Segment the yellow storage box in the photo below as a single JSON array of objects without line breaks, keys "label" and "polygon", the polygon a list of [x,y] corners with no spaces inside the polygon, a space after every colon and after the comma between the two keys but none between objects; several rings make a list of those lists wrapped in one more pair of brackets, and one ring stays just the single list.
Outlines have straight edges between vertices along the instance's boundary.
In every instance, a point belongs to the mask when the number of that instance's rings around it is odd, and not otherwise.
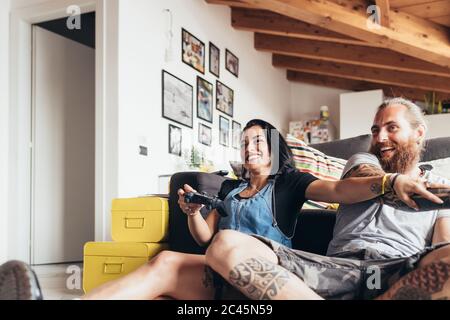
[{"label": "yellow storage box", "polygon": [[85,293],[105,283],[123,276],[135,270],[150,260],[153,256],[157,255],[160,251],[168,249],[168,243],[150,243],[108,242],[87,242],[84,247],[83,285],[83,289]]},{"label": "yellow storage box", "polygon": [[164,242],[168,237],[168,228],[169,212],[168,199],[159,197],[148,196],[148,197],[131,198],[123,199],[114,199],[112,203],[112,238],[114,241],[127,242],[142,242],[149,243]]}]

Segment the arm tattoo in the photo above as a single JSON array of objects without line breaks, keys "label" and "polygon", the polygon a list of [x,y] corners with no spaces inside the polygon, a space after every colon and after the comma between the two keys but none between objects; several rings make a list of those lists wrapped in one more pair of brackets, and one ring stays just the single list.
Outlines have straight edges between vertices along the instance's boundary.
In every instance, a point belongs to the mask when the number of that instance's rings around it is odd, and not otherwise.
[{"label": "arm tattoo", "polygon": [[375,165],[369,164],[360,164],[350,169],[343,178],[344,179],[352,177],[366,177],[379,176],[383,176],[385,173],[381,168]]},{"label": "arm tattoo", "polygon": [[281,290],[290,278],[290,277],[287,271],[281,267],[263,258],[260,257],[256,258],[251,258],[235,266],[231,271],[229,277],[230,283],[245,294],[251,299],[266,300],[273,299]]},{"label": "arm tattoo", "polygon": [[433,299],[446,300],[450,299],[450,263],[443,261],[437,261],[419,269],[413,271],[404,277],[382,296],[384,298],[399,300],[410,300],[412,299],[429,300]]},{"label": "arm tattoo", "polygon": [[370,188],[371,192],[377,195],[380,195],[382,191],[381,185],[378,183],[373,183]]}]

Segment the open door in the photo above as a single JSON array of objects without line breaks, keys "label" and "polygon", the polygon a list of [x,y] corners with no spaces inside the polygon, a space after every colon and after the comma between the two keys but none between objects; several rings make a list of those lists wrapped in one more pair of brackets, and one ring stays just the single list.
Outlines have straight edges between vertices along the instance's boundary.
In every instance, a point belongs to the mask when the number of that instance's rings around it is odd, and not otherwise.
[{"label": "open door", "polygon": [[31,249],[31,264],[44,264],[82,261],[83,246],[85,242],[94,240],[95,206],[95,49],[86,46],[46,30],[37,26],[33,26],[33,117],[32,194]]}]

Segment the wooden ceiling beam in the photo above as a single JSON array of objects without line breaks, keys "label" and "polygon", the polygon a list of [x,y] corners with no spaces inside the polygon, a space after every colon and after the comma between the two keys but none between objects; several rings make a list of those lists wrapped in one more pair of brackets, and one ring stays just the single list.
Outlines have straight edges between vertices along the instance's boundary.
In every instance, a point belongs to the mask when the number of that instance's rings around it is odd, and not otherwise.
[{"label": "wooden ceiling beam", "polygon": [[[430,21],[401,12],[390,11],[391,21],[389,28],[368,23],[368,15],[363,12],[326,0],[241,0],[242,2],[253,5],[258,8],[268,10],[336,32],[371,43],[377,44],[394,51],[445,67],[450,68],[450,33],[447,28]],[[357,0],[348,0],[347,3],[354,3],[359,6],[361,1]]]},{"label": "wooden ceiling beam", "polygon": [[290,70],[333,76],[349,79],[366,81],[370,82],[397,86],[402,87],[408,87],[414,89],[419,89],[427,91],[436,91],[450,93],[450,81],[444,78],[405,72],[368,67],[356,66],[353,65],[299,58],[279,55],[273,55],[273,66]]},{"label": "wooden ceiling beam", "polygon": [[389,28],[390,26],[390,5],[389,0],[375,0],[376,5],[378,8],[378,13],[380,16],[380,22],[383,27],[385,27]]},{"label": "wooden ceiling beam", "polygon": [[[294,82],[305,83],[322,86],[335,88],[352,91],[360,91],[375,90],[379,89],[383,90],[385,95],[391,97],[402,97],[416,101],[425,101],[425,95],[429,93],[428,91],[395,86],[375,83],[364,81],[354,80],[337,77],[320,75],[317,74],[287,70],[287,80]],[[450,94],[438,92],[436,92],[436,100],[450,100]]]},{"label": "wooden ceiling beam", "polygon": [[340,43],[374,47],[375,45],[334,32],[294,19],[264,10],[254,10],[242,8],[232,8],[232,25],[235,29],[274,35],[278,35],[297,38],[334,42]]},{"label": "wooden ceiling beam", "polygon": [[421,3],[417,3],[413,5],[405,6],[398,9],[400,11],[426,19],[439,17],[443,16],[450,15],[450,0],[441,0],[437,1],[435,0],[433,1],[425,2]]},{"label": "wooden ceiling beam", "polygon": [[377,48],[343,44],[301,39],[263,34],[255,33],[255,48],[258,50],[286,55],[325,61],[331,61],[369,67],[373,67],[394,70],[418,73],[428,75],[432,75],[450,78],[450,68],[445,68],[383,48]]},{"label": "wooden ceiling beam", "polygon": [[205,0],[205,2],[209,4],[224,5],[237,8],[254,8],[256,7],[252,4],[245,3],[241,1],[237,0]]}]

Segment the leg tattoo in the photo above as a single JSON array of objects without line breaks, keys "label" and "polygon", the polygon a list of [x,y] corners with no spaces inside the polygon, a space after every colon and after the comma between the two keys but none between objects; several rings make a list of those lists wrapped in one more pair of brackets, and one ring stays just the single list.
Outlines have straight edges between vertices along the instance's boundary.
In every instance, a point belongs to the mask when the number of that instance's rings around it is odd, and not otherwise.
[{"label": "leg tattoo", "polygon": [[230,283],[247,295],[250,299],[267,300],[274,298],[288,281],[290,277],[287,271],[281,267],[263,258],[259,257],[249,259],[235,266],[231,271],[229,276],[230,280]]},{"label": "leg tattoo", "polygon": [[213,277],[212,270],[207,266],[205,266],[204,269],[204,276],[202,280],[203,286],[206,288],[213,287]]},{"label": "leg tattoo", "polygon": [[443,299],[450,299],[450,290],[450,263],[442,261],[437,261],[410,273],[401,279],[385,294],[385,297],[389,299],[402,300],[420,300]]}]

